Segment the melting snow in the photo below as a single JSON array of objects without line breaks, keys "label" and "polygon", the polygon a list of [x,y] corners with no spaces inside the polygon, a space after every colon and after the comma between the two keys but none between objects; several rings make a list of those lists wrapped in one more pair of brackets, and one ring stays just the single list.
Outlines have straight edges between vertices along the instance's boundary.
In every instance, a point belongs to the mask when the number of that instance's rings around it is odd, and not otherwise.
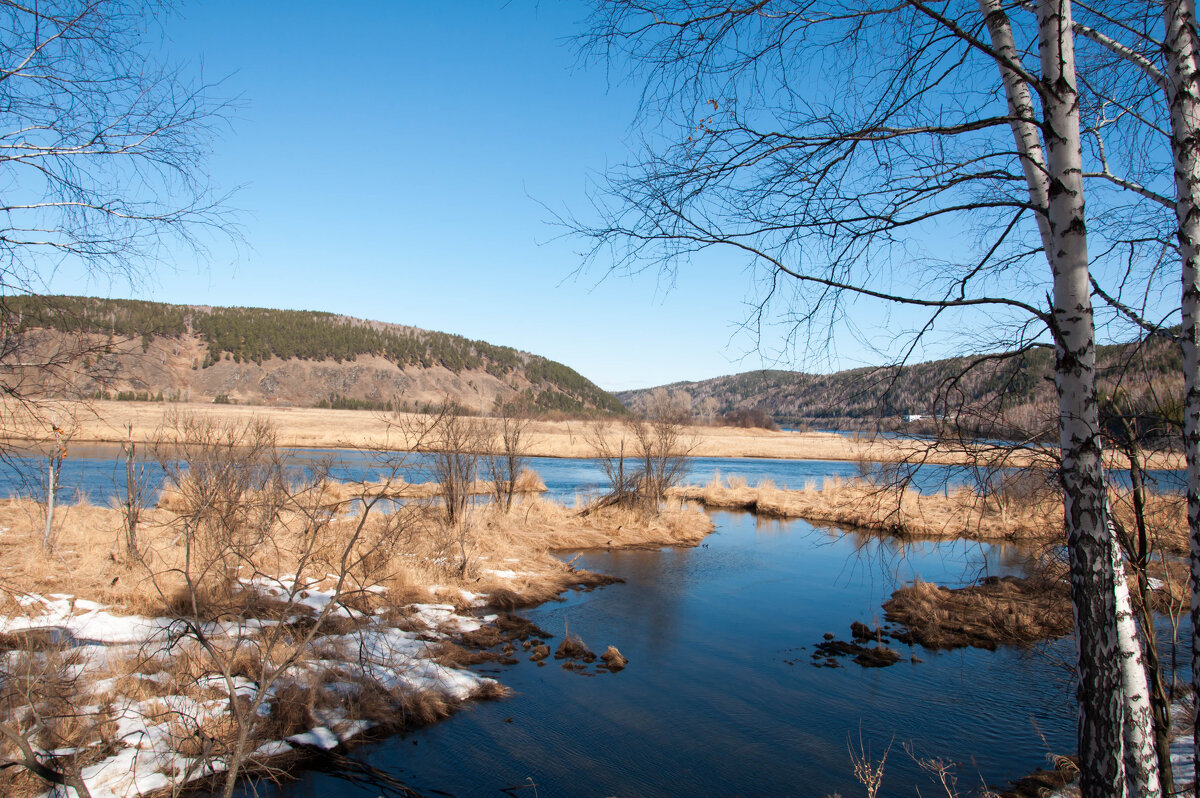
[{"label": "melting snow", "polygon": [[[111,702],[117,752],[81,772],[94,798],[125,798],[171,787],[225,770],[225,764],[218,760],[204,761],[177,753],[174,744],[182,721],[188,728],[218,720],[228,713],[228,681],[214,672],[190,685],[204,700],[172,693],[140,701],[113,693],[120,677],[94,678],[86,692],[94,704]],[[466,700],[491,680],[473,673],[439,665],[428,659],[428,644],[416,634],[386,626],[378,615],[365,616],[354,610],[354,615],[368,623],[355,633],[320,637],[317,642],[328,658],[298,662],[265,689],[242,675],[231,679],[234,695],[251,700],[261,698],[258,715],[268,715],[275,691],[289,683],[310,686],[321,685],[330,692],[352,696],[372,681],[384,688],[438,692],[453,700]],[[65,594],[15,596],[29,614],[0,618],[0,632],[53,629],[61,635],[58,639],[80,653],[80,672],[95,674],[101,665],[137,653],[140,662],[154,665],[175,654],[180,641],[170,636],[171,619],[112,614],[102,605]],[[299,744],[331,749],[368,729],[371,724],[328,709],[314,713],[319,725],[307,732],[260,745],[252,756],[266,757],[286,753]],[[244,586],[318,612],[334,602],[337,591],[333,585],[299,584],[293,575],[274,580],[258,579]],[[479,619],[458,615],[451,604],[414,604],[413,615],[427,627],[426,639],[473,631],[496,616]],[[272,625],[252,620],[248,622],[205,625],[206,634],[240,635]],[[167,692],[177,688],[170,672],[133,674]],[[328,609],[330,615],[350,616],[352,611],[339,605]],[[481,598],[464,590],[463,599],[474,605]],[[384,589],[374,585],[366,590],[378,593]],[[68,794],[51,790],[47,796]]]}]

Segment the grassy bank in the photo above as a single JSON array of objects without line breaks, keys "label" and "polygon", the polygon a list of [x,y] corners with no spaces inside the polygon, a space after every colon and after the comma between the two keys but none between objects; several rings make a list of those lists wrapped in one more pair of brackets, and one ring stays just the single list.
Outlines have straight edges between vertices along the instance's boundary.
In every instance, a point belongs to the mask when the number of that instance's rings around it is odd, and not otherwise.
[{"label": "grassy bank", "polygon": [[[1059,541],[1063,534],[1063,507],[1060,492],[1046,487],[1043,479],[1024,480],[1024,484],[986,496],[965,486],[938,493],[921,493],[916,490],[862,480],[825,479],[819,490],[814,481],[801,490],[783,490],[767,479],[751,486],[741,478],[716,479],[705,485],[687,485],[671,490],[672,497],[695,501],[712,508],[743,509],[771,517],[804,519],[812,523],[857,527],[902,537],[1044,544]],[[1147,516],[1158,547],[1171,553],[1187,553],[1186,501],[1180,494],[1148,494]],[[1134,524],[1132,503],[1124,491],[1113,489],[1110,500],[1118,519],[1131,528]]]},{"label": "grassy bank", "polygon": [[[439,501],[371,502],[375,497],[427,495],[421,485],[352,485],[324,480],[280,487],[270,479],[204,490],[205,472],[193,462],[194,483],[175,486],[138,516],[136,556],[128,547],[128,512],[84,503],[60,506],[54,516],[53,550],[43,549],[44,507],[27,499],[0,502],[0,649],[6,651],[0,722],[26,739],[57,772],[78,775],[95,797],[176,788],[183,784],[221,786],[227,768],[269,774],[293,760],[361,737],[435,722],[466,701],[502,697],[507,691],[498,683],[460,667],[487,658],[509,661],[523,647],[535,658],[554,635],[525,626],[504,611],[612,581],[564,563],[556,551],[696,545],[713,527],[701,511],[676,506],[650,518],[614,509],[589,512],[526,494],[507,513],[485,501],[470,506],[466,516],[448,526]],[[0,793],[41,796],[48,785],[26,768],[7,768],[0,775]],[[22,761],[10,744],[3,754]],[[254,463],[228,475],[239,479]]]}]

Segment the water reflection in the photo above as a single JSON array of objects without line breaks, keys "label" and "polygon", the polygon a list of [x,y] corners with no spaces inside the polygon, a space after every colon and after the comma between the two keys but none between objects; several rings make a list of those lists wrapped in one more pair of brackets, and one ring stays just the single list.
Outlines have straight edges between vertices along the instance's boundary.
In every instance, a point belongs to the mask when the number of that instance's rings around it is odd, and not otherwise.
[{"label": "water reflection", "polygon": [[[1044,753],[1073,748],[1072,693],[1056,663],[1072,659],[1069,639],[1031,650],[929,652],[900,646],[904,661],[884,670],[814,668],[809,664],[812,647],[828,631],[844,637],[851,621],[877,622],[881,604],[897,583],[915,576],[952,585],[982,573],[1019,572],[1026,555],[1014,548],[941,541],[900,541],[862,533],[815,528],[801,521],[762,521],[744,513],[715,512],[716,532],[698,549],[585,553],[578,562],[584,567],[617,575],[628,581],[529,611],[531,619],[556,635],[568,628],[596,650],[613,643],[631,660],[627,671],[589,678],[524,661],[500,675],[517,693],[506,701],[479,705],[436,727],[357,750],[354,758],[397,775],[421,793],[436,789],[459,795],[497,795],[533,781],[539,795],[861,794],[851,775],[846,740],[862,738],[878,752],[896,739],[882,795],[934,794],[934,785],[898,747],[908,741],[917,753],[954,759],[963,782],[999,784],[1044,763]],[[310,773],[280,795],[373,795],[333,773]]]}]

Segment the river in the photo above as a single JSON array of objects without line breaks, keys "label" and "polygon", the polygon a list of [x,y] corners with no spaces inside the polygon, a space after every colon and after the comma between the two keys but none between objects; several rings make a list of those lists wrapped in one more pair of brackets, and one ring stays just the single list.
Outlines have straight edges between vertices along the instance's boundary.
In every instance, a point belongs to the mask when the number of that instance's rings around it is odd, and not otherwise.
[{"label": "river", "polygon": [[[804,522],[758,522],[749,514],[715,512],[717,531],[696,549],[584,554],[579,563],[627,581],[523,613],[557,638],[568,628],[596,651],[615,644],[631,661],[626,671],[588,676],[525,659],[494,674],[516,692],[507,700],[475,705],[437,726],[355,749],[354,759],[390,774],[421,794],[554,796],[793,795],[864,794],[853,780],[849,749],[861,742],[878,757],[891,745],[881,795],[937,794],[909,753],[954,761],[963,787],[1005,783],[1045,763],[1047,752],[1072,752],[1074,745],[1073,685],[1062,663],[1073,658],[1070,640],[1030,650],[932,652],[898,645],[904,659],[890,668],[865,669],[847,660],[843,668],[813,667],[811,653],[827,631],[848,640],[850,622],[879,623],[880,604],[897,584],[917,576],[955,585],[982,575],[1019,572],[1025,558],[1017,549],[958,542],[899,544],[891,539],[819,530]],[[275,793],[290,798],[386,795],[386,785],[335,771],[311,771]]]},{"label": "river", "polygon": [[[554,662],[483,667],[515,691],[509,699],[475,704],[433,727],[361,746],[351,753],[354,766],[309,771],[272,792],[280,798],[399,795],[391,778],[424,795],[488,796],[862,795],[853,775],[850,750],[889,751],[880,796],[938,795],[935,781],[919,767],[916,757],[953,761],[964,795],[984,783],[998,787],[1046,763],[1048,754],[1074,750],[1073,643],[1069,639],[1026,650],[932,652],[895,644],[903,659],[891,668],[865,669],[846,659],[840,668],[814,667],[811,654],[826,632],[848,640],[851,621],[879,624],[882,603],[898,585],[917,577],[955,586],[987,576],[1021,572],[1026,556],[1018,548],[956,541],[901,543],[891,538],[816,528],[803,521],[763,521],[745,513],[712,512],[716,530],[698,549],[584,553],[578,564],[626,580],[590,593],[578,593],[523,613],[558,640],[569,628],[598,653],[613,644],[631,661],[622,673],[575,673]],[[697,460],[690,479],[703,482],[715,471],[748,479],[771,478],[782,488],[858,474],[853,463],[751,460]],[[63,484],[101,501],[119,489],[123,471],[108,450],[89,458],[76,451],[64,470]],[[604,480],[592,461],[536,459],[531,463],[557,499],[596,489]],[[373,467],[361,454],[306,452],[299,460],[335,457],[339,474],[361,477]],[[970,477],[962,469],[925,470],[919,481],[926,489]]]}]

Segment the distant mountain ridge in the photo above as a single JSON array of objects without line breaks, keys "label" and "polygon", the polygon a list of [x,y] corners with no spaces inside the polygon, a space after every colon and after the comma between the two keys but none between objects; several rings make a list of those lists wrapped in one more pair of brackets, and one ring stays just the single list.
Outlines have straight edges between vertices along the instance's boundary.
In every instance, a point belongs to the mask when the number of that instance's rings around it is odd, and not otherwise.
[{"label": "distant mountain ridge", "polygon": [[[699,416],[717,416],[739,409],[760,409],[780,424],[845,429],[865,428],[885,421],[953,412],[956,406],[989,401],[1002,404],[1006,411],[1028,411],[1055,402],[1052,351],[1038,349],[1011,357],[980,355],[877,368],[860,368],[824,375],[782,370],[758,370],[693,382],[679,382],[653,388],[616,392],[617,397],[634,412],[642,410],[655,390],[686,393]],[[1132,386],[1152,380],[1160,391],[1182,393],[1179,349],[1160,339],[1140,343],[1098,346],[1099,385],[1107,390],[1119,382]],[[955,378],[969,365],[973,365],[962,378]]]},{"label": "distant mountain ridge", "polygon": [[575,414],[624,413],[624,407],[611,395],[569,367],[536,355],[451,334],[321,312],[234,307],[188,306],[133,300],[57,296],[33,298],[3,297],[5,319],[19,329],[24,345],[48,356],[69,341],[86,341],[82,366],[70,381],[70,390],[82,396],[103,394],[196,401],[227,401],[256,404],[380,408],[398,403],[407,410],[438,403],[446,396],[470,409],[489,413],[506,404],[534,412],[559,412]]}]

